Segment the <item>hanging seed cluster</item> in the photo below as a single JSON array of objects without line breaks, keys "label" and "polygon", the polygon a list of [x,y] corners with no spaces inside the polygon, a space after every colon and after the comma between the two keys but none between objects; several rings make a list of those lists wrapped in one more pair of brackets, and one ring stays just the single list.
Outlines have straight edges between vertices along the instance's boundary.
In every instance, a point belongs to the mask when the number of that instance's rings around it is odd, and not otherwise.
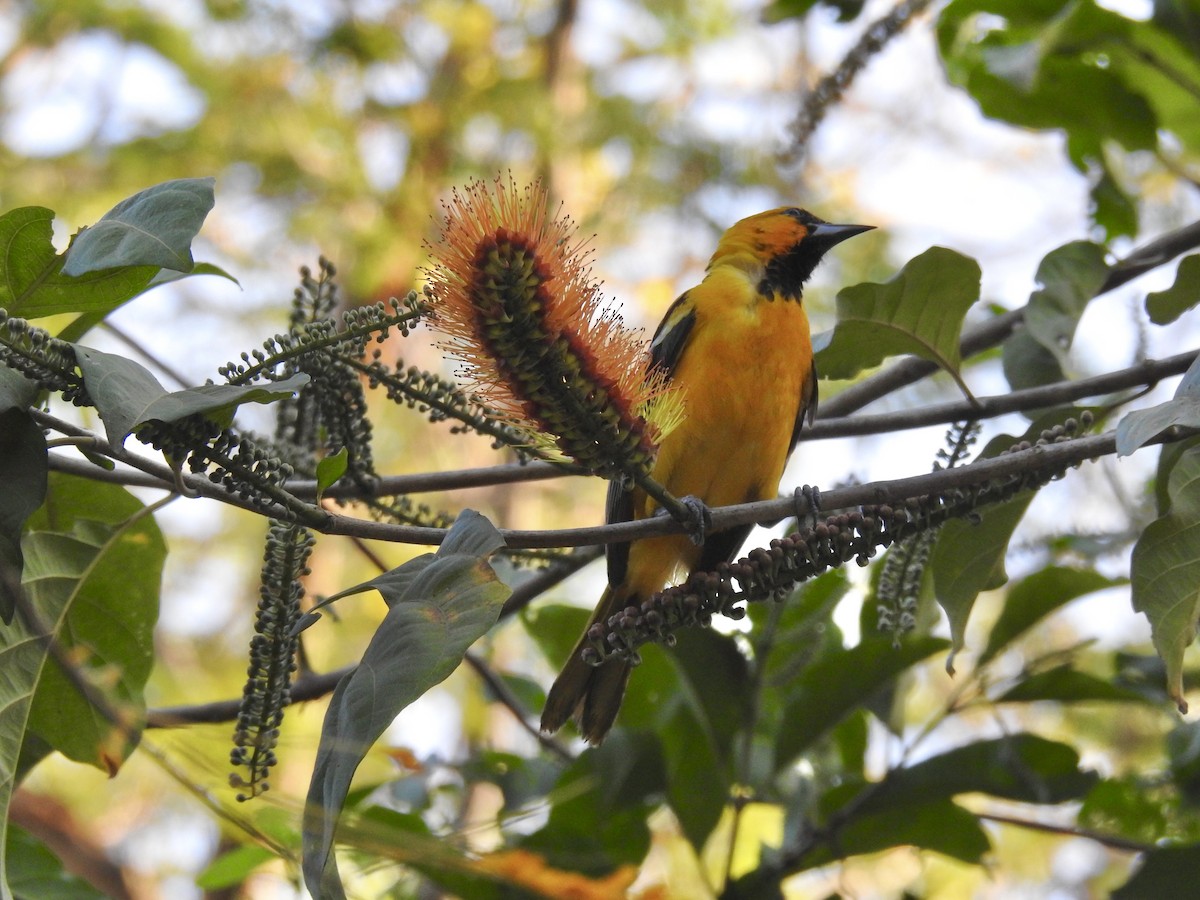
[{"label": "hanging seed cluster", "polygon": [[233,766],[244,769],[246,774],[235,772],[230,775],[230,786],[244,790],[236,796],[240,802],[269,790],[268,774],[277,761],[275,751],[285,708],[290,701],[290,690],[298,642],[294,628],[301,615],[300,603],[305,593],[302,580],[309,572],[307,562],[315,541],[308,529],[276,520],[271,523],[266,543],[254,635],[251,641],[247,679],[239,709],[230,759]]},{"label": "hanging seed cluster", "polygon": [[[635,663],[639,661],[638,648],[649,641],[672,645],[676,629],[710,625],[713,614],[740,620],[745,614],[745,602],[785,599],[797,584],[853,560],[864,567],[879,550],[934,528],[953,518],[971,517],[982,506],[1005,501],[1024,491],[1036,489],[1066,473],[1062,466],[1038,468],[1035,458],[1030,469],[1018,475],[890,504],[881,504],[834,515],[756,549],[737,562],[720,564],[714,571],[694,573],[685,583],[654,595],[638,606],[631,606],[588,629],[584,659],[595,666],[611,655]],[[1036,442],[1022,441],[1004,452],[1019,452],[1035,446],[1072,439],[1082,423],[1073,419],[1044,432]],[[1085,427],[1091,423],[1089,413],[1080,417]]]},{"label": "hanging seed cluster", "polygon": [[[931,528],[899,541],[892,546],[883,563],[876,589],[877,630],[891,634],[894,645],[898,646],[901,638],[915,628],[918,604],[926,566],[940,528]],[[950,426],[945,437],[945,446],[938,450],[932,471],[956,467],[966,460],[980,433],[979,422],[962,422]]]}]

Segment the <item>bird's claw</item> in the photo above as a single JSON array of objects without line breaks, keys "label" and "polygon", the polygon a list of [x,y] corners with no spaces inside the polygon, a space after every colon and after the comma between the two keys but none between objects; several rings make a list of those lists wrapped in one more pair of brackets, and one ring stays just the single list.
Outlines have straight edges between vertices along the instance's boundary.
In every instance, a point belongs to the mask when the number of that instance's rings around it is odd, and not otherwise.
[{"label": "bird's claw", "polygon": [[[706,537],[712,526],[712,513],[710,508],[700,499],[692,495],[679,498],[679,502],[685,508],[687,515],[686,519],[679,517],[680,521],[689,537],[696,545],[703,545]],[[661,508],[655,511],[655,515],[668,515],[668,510]]]},{"label": "bird's claw", "polygon": [[696,545],[703,545],[707,534],[712,526],[712,514],[710,508],[700,499],[691,495],[680,498],[680,502],[684,505],[690,514],[689,521],[684,523],[689,536]]},{"label": "bird's claw", "polygon": [[796,489],[793,500],[798,524],[804,523],[806,518],[810,518],[812,527],[815,527],[819,519],[820,505],[820,489],[816,486],[804,485]]}]

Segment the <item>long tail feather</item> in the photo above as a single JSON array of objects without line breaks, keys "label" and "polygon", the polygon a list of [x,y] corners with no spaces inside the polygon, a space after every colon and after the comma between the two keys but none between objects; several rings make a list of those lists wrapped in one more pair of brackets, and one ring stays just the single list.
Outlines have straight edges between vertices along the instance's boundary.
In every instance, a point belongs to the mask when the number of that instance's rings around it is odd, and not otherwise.
[{"label": "long tail feather", "polygon": [[[582,651],[587,642],[586,628],[549,692],[541,721],[541,730],[555,732],[570,719],[574,719],[585,739],[592,744],[600,743],[613,725],[621,704],[631,669],[629,664],[616,659],[609,659],[599,666],[592,666],[583,660]],[[609,587],[603,594],[588,624],[588,629],[597,622],[604,622],[627,604],[628,598],[623,590]]]}]

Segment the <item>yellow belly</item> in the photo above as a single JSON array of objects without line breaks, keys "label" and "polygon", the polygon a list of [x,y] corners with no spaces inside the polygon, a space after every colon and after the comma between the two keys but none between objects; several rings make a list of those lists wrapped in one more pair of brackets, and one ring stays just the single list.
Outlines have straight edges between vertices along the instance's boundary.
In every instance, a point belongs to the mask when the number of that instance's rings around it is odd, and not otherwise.
[{"label": "yellow belly", "polygon": [[[811,366],[812,353],[807,319],[800,302],[758,299],[742,304],[697,302],[697,318],[685,351],[674,372],[673,381],[685,391],[686,419],[663,440],[651,475],[677,497],[692,495],[713,507],[775,497],[790,448],[790,440]],[[676,575],[676,569],[690,570],[699,557],[699,548],[683,535],[637,542],[631,548],[628,580],[641,596],[657,590]],[[635,501],[635,517],[652,515],[657,505],[641,495]]]}]

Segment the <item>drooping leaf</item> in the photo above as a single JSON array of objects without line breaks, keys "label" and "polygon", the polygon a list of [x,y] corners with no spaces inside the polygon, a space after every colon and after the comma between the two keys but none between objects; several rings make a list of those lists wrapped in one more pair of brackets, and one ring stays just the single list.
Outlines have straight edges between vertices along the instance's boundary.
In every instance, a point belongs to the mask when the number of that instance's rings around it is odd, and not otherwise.
[{"label": "drooping leaf", "polygon": [[945,612],[950,625],[953,649],[947,659],[947,671],[953,673],[954,658],[965,646],[965,631],[974,604],[980,593],[1002,587],[1008,579],[1005,563],[1008,543],[1034,496],[1033,491],[1025,491],[1004,502],[985,508],[975,522],[962,519],[951,520],[942,526],[929,563],[937,602]]},{"label": "drooping leaf", "polygon": [[1110,895],[1115,900],[1143,900],[1147,898],[1182,897],[1191,892],[1190,886],[1181,894],[1181,888],[1194,885],[1200,882],[1200,843],[1191,845],[1158,847],[1144,854],[1140,864],[1130,879]]},{"label": "drooping leaf", "polygon": [[245,403],[268,403],[291,396],[309,381],[309,375],[298,374],[266,386],[236,385],[208,385],[168,392],[149,371],[135,361],[75,344],[76,357],[86,386],[105,425],[106,435],[111,443],[119,445],[140,426],[150,421],[173,422],[191,415],[202,414],[223,427],[229,424],[237,407]]},{"label": "drooping leaf", "polygon": [[485,558],[504,544],[498,533],[484,517],[470,510],[462,513],[432,560],[426,559],[417,577],[409,579],[389,578],[387,574],[350,590],[379,589],[390,609],[369,644],[357,668],[345,676],[335,690],[326,715],[305,809],[303,846],[305,882],[313,896],[343,897],[332,848],[335,828],[354,773],[363,756],[403,708],[445,678],[458,666],[467,649],[495,623],[510,589],[498,580]]},{"label": "drooping leaf", "polygon": [[[0,563],[18,582],[23,565],[23,556],[20,546],[22,530],[27,519],[43,502],[46,494],[48,471],[47,446],[44,434],[28,413],[28,407],[36,399],[37,387],[11,369],[0,367]],[[9,588],[8,577],[0,580],[0,620],[11,625],[16,601]]]},{"label": "drooping leaf", "polygon": [[187,273],[193,269],[191,243],[214,204],[214,178],[207,177],[173,180],[152,186],[120,202],[97,222],[77,235],[66,252],[62,271],[64,275],[75,276],[118,267],[147,266]]},{"label": "drooping leaf", "polygon": [[1164,430],[1173,426],[1200,428],[1200,356],[1189,368],[1182,379],[1172,399],[1147,409],[1135,410],[1125,415],[1118,424],[1116,436],[1118,456],[1128,456]]},{"label": "drooping leaf", "polygon": [[1151,321],[1158,325],[1165,325],[1175,321],[1184,313],[1200,303],[1200,254],[1194,254],[1184,258],[1179,264],[1173,285],[1166,290],[1148,293],[1145,302],[1145,309]]},{"label": "drooping leaf", "polygon": [[1170,510],[1148,526],[1135,544],[1131,560],[1132,607],[1149,619],[1155,648],[1167,667],[1167,691],[1182,711],[1188,709],[1183,693],[1183,654],[1195,639],[1200,609],[1200,448],[1192,448],[1180,457],[1171,471],[1168,487]]},{"label": "drooping leaf", "polygon": [[819,658],[801,672],[784,715],[781,729],[776,740],[776,764],[783,767],[808,748],[853,709],[861,705],[875,692],[907,668],[948,647],[950,643],[940,638],[924,636],[904,641],[899,648],[894,648],[890,640],[879,637],[868,638],[855,647]]},{"label": "drooping leaf", "polygon": [[[953,649],[947,661],[947,670],[953,672],[954,657],[963,648],[967,621],[980,592],[998,588],[1007,582],[1005,563],[1009,541],[1035,494],[1031,491],[1024,491],[1003,502],[980,507],[975,521],[953,520],[942,526],[929,562],[936,600],[946,613],[951,629]],[[978,456],[982,459],[994,457],[1016,444],[1019,440],[1038,441],[1045,430],[1063,423],[1075,411],[1061,408],[1045,414],[1033,422],[1021,439],[1001,434],[992,439]]]},{"label": "drooping leaf", "polygon": [[992,629],[987,644],[977,662],[983,666],[1030,628],[1050,613],[1077,598],[1124,583],[1123,580],[1110,579],[1093,570],[1051,566],[1034,573],[1012,587],[1007,594],[1002,612]]},{"label": "drooping leaf", "polygon": [[882,362],[888,356],[911,353],[936,363],[953,376],[966,394],[970,395],[958,374],[961,361],[959,346],[962,323],[966,313],[979,297],[981,271],[977,262],[954,251],[935,246],[908,262],[894,278],[883,284],[864,283],[843,289],[837,297],[838,323],[833,332],[814,336],[818,371],[828,378],[847,379]]}]

